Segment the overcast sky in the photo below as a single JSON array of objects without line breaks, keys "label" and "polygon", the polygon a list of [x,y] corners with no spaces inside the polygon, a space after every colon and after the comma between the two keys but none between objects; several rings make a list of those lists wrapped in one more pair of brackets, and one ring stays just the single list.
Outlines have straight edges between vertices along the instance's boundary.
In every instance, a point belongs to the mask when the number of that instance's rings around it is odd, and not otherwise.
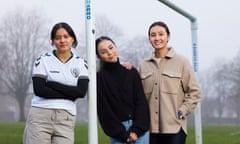
[{"label": "overcast sky", "polygon": [[[237,16],[240,12],[239,8],[240,4],[240,0],[170,0],[170,1],[197,18],[198,22],[198,43],[199,69],[202,70],[211,66],[216,60],[217,58],[232,59],[240,49],[240,27],[240,16]],[[167,23],[171,32],[171,40],[169,45],[173,46],[176,51],[188,57],[191,62],[192,58],[190,22],[186,18],[175,12],[157,0],[92,0],[95,14],[105,15],[112,23],[122,29],[127,39],[131,39],[137,36],[147,36],[148,26],[154,21],[163,21]],[[7,14],[9,12],[13,11],[18,7],[23,7],[26,9],[33,8],[43,12],[46,16],[52,20],[49,24],[49,31],[55,23],[60,21],[64,21],[72,25],[76,33],[85,33],[85,0],[4,0],[0,0],[1,4],[0,12],[0,16]]]}]

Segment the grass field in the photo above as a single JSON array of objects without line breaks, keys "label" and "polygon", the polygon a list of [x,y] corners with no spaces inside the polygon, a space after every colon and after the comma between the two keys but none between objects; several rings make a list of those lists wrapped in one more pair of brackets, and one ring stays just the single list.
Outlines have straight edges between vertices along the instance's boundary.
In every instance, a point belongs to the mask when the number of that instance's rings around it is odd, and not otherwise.
[{"label": "grass field", "polygon": [[[203,130],[203,135],[202,133],[203,139],[203,144],[240,144],[240,126],[205,126],[201,129]],[[18,122],[19,123],[0,123],[0,144],[22,144],[22,137],[25,124],[26,123],[22,123]],[[88,138],[88,131],[87,129],[88,125],[86,124],[79,123],[76,125],[75,132],[75,144],[87,144]],[[109,138],[104,134],[100,128],[98,129],[99,143],[100,144],[109,144]],[[189,127],[188,130],[187,144],[195,144],[195,140],[194,129],[191,127]]]}]

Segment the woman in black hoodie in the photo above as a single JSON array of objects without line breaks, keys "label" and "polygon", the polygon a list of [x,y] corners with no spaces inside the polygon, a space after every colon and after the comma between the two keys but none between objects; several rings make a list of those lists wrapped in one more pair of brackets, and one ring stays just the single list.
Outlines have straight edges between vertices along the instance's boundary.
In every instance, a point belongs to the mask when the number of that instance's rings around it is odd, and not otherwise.
[{"label": "woman in black hoodie", "polygon": [[119,62],[118,54],[115,43],[109,37],[103,36],[96,40],[96,53],[102,64],[100,69],[97,73],[97,101],[98,117],[103,130],[110,138],[111,144],[123,144],[127,143],[136,144],[149,144],[149,109],[145,95],[143,89],[140,77],[137,70],[133,68],[129,70],[122,66]]}]

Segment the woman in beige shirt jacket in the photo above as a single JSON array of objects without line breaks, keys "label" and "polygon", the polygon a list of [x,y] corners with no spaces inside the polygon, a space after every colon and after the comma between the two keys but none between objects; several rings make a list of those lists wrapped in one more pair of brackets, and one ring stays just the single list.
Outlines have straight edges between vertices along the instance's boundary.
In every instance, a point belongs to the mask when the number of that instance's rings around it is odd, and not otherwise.
[{"label": "woman in beige shirt jacket", "polygon": [[160,21],[154,23],[150,25],[148,33],[149,40],[154,50],[153,54],[148,58],[145,59],[140,65],[139,71],[141,76],[145,94],[149,103],[150,111],[151,123],[150,132],[150,144],[157,144],[161,143],[166,144],[185,144],[187,134],[187,130],[186,117],[193,111],[197,104],[200,100],[201,96],[200,88],[199,84],[192,67],[188,60],[184,57],[180,55],[176,54],[173,48],[167,47],[167,44],[170,39],[170,33],[167,25]]}]

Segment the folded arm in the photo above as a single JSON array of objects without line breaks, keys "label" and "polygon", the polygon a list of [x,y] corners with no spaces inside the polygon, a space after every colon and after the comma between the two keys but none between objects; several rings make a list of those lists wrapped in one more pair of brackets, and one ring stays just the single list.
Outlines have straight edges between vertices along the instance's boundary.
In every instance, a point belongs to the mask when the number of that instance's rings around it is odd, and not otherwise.
[{"label": "folded arm", "polygon": [[77,86],[71,86],[63,84],[56,82],[50,81],[52,82],[47,82],[47,86],[63,94],[63,95],[67,95],[69,97],[74,98],[72,99],[83,98],[85,96],[88,88],[88,84],[89,80],[87,76],[80,76],[78,80]]}]

